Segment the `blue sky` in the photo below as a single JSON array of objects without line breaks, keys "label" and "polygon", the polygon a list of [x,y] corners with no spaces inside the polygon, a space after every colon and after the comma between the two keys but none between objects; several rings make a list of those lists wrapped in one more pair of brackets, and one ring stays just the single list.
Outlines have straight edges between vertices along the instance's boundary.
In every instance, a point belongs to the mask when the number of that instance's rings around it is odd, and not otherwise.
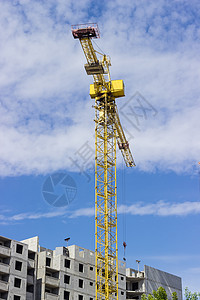
[{"label": "blue sky", "polygon": [[[46,1],[14,0],[0,2],[0,37],[1,49],[0,64],[1,68],[0,81],[0,165],[1,211],[0,216],[1,234],[19,240],[38,235],[43,246],[53,248],[64,243],[63,239],[67,236],[71,236],[71,242],[87,248],[94,249],[94,219],[93,215],[94,193],[93,163],[94,131],[94,116],[93,103],[89,96],[89,85],[92,81],[83,68],[85,59],[78,41],[74,40],[71,34],[70,24],[98,22],[102,38],[95,42],[105,53],[110,55],[112,63],[111,72],[112,79],[124,79],[127,97],[117,100],[120,115],[137,165],[135,169],[123,171],[121,153],[118,154],[118,170],[119,258],[123,257],[122,241],[126,238],[127,246],[127,266],[136,267],[135,259],[141,259],[141,265],[146,264],[180,276],[183,280],[183,287],[187,286],[193,291],[198,291],[200,274],[199,233],[200,199],[198,162],[200,158],[199,126],[200,64],[199,60],[200,42],[200,5],[198,1],[128,1],[109,0],[105,2],[86,0],[76,1],[52,0]],[[42,193],[43,184],[48,176],[58,172],[64,172],[73,178],[77,187],[76,197],[70,205],[60,208],[49,205],[44,199]],[[80,154],[86,145],[90,152],[88,160],[84,161]],[[124,223],[126,218],[126,235]],[[72,161],[77,160],[76,166]]]}]

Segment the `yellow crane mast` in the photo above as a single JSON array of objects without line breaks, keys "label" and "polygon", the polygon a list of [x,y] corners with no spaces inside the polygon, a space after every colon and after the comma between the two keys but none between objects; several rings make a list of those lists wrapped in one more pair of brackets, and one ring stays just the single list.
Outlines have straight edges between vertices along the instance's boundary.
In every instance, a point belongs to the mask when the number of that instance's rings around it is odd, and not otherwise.
[{"label": "yellow crane mast", "polygon": [[109,57],[95,50],[91,40],[100,36],[97,24],[88,23],[90,24],[72,25],[72,33],[74,38],[79,39],[87,61],[85,68],[87,74],[93,76],[94,83],[90,85],[90,97],[95,100],[95,192],[95,259],[96,281],[96,299],[103,300],[118,299],[118,258],[117,235],[117,206],[116,173],[116,143],[123,154],[125,162],[128,167],[133,167],[135,164],[118,115],[115,99],[124,96],[124,85],[122,80],[111,80],[109,69],[111,65]]}]

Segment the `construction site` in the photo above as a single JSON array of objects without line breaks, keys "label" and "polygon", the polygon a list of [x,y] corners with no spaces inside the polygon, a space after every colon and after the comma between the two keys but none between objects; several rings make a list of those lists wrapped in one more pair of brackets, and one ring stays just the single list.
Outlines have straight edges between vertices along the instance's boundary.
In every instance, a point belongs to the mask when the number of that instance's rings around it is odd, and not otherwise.
[{"label": "construction site", "polygon": [[[7,237],[0,236],[0,299],[19,300],[56,300],[60,299],[75,300],[140,300],[143,294],[150,294],[161,286],[166,290],[169,299],[171,299],[173,291],[177,293],[178,300],[182,300],[182,285],[181,278],[149,266],[144,265],[144,269],[140,270],[140,261],[137,259],[138,269],[126,267],[126,258],[119,260],[118,255],[117,220],[117,175],[116,152],[120,150],[126,167],[130,168],[137,167],[137,158],[133,159],[132,151],[123,129],[115,100],[125,96],[124,84],[123,80],[112,80],[110,73],[111,60],[109,56],[96,50],[92,41],[100,38],[100,32],[97,24],[90,23],[86,24],[72,25],[72,37],[79,41],[86,59],[85,72],[92,77],[93,81],[90,85],[90,95],[95,113],[94,125],[95,129],[95,200],[95,251],[83,248],[77,245],[58,247],[54,250],[41,247],[38,236],[21,241],[16,241]],[[123,246],[125,251],[127,241],[123,241]]]}]

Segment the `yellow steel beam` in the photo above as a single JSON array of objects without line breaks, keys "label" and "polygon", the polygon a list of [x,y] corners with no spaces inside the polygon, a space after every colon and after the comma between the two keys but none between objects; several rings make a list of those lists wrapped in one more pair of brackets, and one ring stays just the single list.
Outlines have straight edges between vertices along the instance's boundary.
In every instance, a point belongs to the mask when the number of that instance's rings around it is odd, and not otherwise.
[{"label": "yellow steel beam", "polygon": [[95,249],[96,257],[96,299],[103,299],[107,300],[112,299],[118,299],[118,263],[117,240],[117,207],[116,184],[116,131],[112,111],[115,105],[115,100],[105,92],[103,96],[96,98],[95,103],[95,160],[95,196],[95,227],[96,245]]}]

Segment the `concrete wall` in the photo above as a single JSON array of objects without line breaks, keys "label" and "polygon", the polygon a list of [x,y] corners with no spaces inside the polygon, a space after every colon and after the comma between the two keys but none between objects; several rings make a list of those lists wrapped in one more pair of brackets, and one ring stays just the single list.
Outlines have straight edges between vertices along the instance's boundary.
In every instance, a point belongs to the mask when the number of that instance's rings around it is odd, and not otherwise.
[{"label": "concrete wall", "polygon": [[34,252],[38,252],[39,244],[39,237],[37,236],[35,237],[34,237],[20,241],[23,243],[28,245],[28,249],[34,251]]},{"label": "concrete wall", "polygon": [[157,290],[160,286],[164,287],[168,295],[168,299],[172,299],[172,296],[171,296],[173,292],[176,292],[179,300],[183,299],[182,298],[182,285],[181,278],[177,276],[159,270],[145,265],[144,267],[145,277],[145,287],[146,293],[152,293],[152,290]]}]

